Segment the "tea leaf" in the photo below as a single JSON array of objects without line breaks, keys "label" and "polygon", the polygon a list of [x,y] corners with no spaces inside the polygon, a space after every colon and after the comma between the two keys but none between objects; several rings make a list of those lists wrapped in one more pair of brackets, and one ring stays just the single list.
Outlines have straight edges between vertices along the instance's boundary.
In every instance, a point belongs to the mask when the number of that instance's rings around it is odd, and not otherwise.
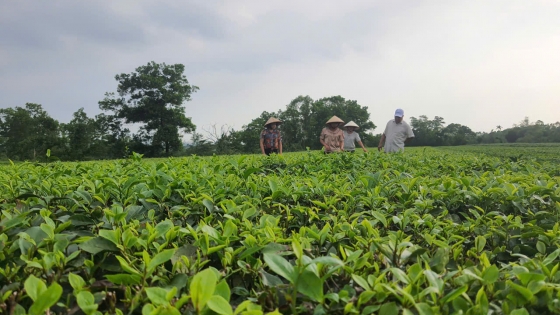
[{"label": "tea leaf", "polygon": [[228,301],[223,298],[224,297],[217,295],[215,295],[211,297],[207,303],[208,307],[213,311],[219,314],[224,315],[232,315],[233,311],[231,306]]},{"label": "tea leaf", "polygon": [[294,271],[294,267],[285,259],[281,256],[276,254],[269,253],[265,253],[263,256],[264,260],[269,267],[273,271],[287,280],[294,284],[297,276]]},{"label": "tea leaf", "polygon": [[171,258],[174,254],[176,250],[174,249],[168,249],[170,250],[165,250],[159,253],[154,257],[151,260],[148,265],[148,273],[151,274],[156,267],[166,262],[171,259]]},{"label": "tea leaf", "polygon": [[40,294],[29,309],[29,315],[44,315],[45,311],[58,302],[62,294],[62,287],[56,283],[53,283],[48,289]]},{"label": "tea leaf", "polygon": [[210,269],[205,269],[194,276],[190,285],[190,290],[191,298],[195,307],[198,311],[202,310],[214,293],[216,286],[217,280],[218,280],[214,272]]},{"label": "tea leaf", "polygon": [[33,301],[37,301],[40,295],[41,296],[47,289],[47,288],[44,282],[33,275],[30,275],[25,282],[24,285],[27,294]]}]

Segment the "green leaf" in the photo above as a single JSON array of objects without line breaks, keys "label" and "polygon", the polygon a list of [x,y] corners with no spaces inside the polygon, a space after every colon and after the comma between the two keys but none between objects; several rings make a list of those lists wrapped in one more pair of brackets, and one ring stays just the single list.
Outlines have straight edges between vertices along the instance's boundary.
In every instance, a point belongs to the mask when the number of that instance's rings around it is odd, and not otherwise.
[{"label": "green leaf", "polygon": [[546,246],[542,241],[538,241],[536,245],[537,250],[542,254],[546,254]]},{"label": "green leaf", "polygon": [[382,223],[384,227],[387,227],[387,221],[385,216],[381,213],[377,211],[372,211],[371,213],[376,219]]},{"label": "green leaf", "polygon": [[464,293],[468,290],[468,286],[466,285],[464,285],[460,287],[453,290],[446,295],[441,299],[441,304],[445,304],[449,302],[451,302]]},{"label": "green leaf", "polygon": [[387,303],[383,304],[379,310],[379,314],[388,315],[398,315],[399,311],[399,310],[395,302],[389,302],[391,303]]},{"label": "green leaf", "polygon": [[475,246],[478,253],[480,253],[483,251],[486,244],[486,238],[483,236],[477,236],[475,239]]},{"label": "green leaf", "polygon": [[207,199],[204,199],[202,203],[203,203],[203,204],[207,209],[210,213],[213,213],[214,209],[214,204],[212,203],[213,202]]},{"label": "green leaf", "polygon": [[99,236],[111,242],[115,245],[119,245],[119,240],[118,231],[114,230],[100,230],[98,234],[99,234]]},{"label": "green leaf", "polygon": [[242,220],[248,219],[255,215],[257,213],[257,209],[252,207],[243,212]]},{"label": "green leaf", "polygon": [[426,303],[417,303],[415,306],[418,311],[419,314],[422,315],[430,315],[435,314],[431,307]]},{"label": "green leaf", "polygon": [[294,271],[294,267],[285,259],[281,256],[276,254],[270,253],[264,253],[263,256],[264,260],[270,269],[287,280],[294,284],[297,276]]},{"label": "green leaf", "polygon": [[46,291],[39,295],[36,301],[32,305],[29,309],[29,315],[43,315],[46,311],[48,309],[52,306],[56,304],[60,298],[62,294],[62,287],[56,283],[53,283]]},{"label": "green leaf", "polygon": [[323,298],[323,281],[313,272],[307,269],[299,275],[297,282],[297,288],[299,292],[309,297],[313,300],[317,302],[321,302],[322,304]]},{"label": "green leaf", "polygon": [[519,308],[521,309],[517,309],[510,312],[510,315],[529,315],[530,313],[524,308]]},{"label": "green leaf", "polygon": [[171,259],[171,258],[174,254],[176,250],[174,249],[168,249],[170,250],[165,250],[159,253],[154,257],[152,259],[148,265],[148,273],[150,273],[151,274],[156,267],[166,262]]},{"label": "green leaf", "polygon": [[68,276],[70,284],[74,290],[81,290],[86,284],[85,282],[80,276],[73,273],[70,273]]},{"label": "green leaf", "polygon": [[356,274],[352,274],[352,278],[354,281],[355,282],[364,289],[369,291],[373,290],[372,289],[366,280],[362,277]]},{"label": "green leaf", "polygon": [[530,301],[533,297],[534,296],[532,292],[528,289],[509,280],[506,282],[509,287],[513,289],[519,293],[528,301]]},{"label": "green leaf", "polygon": [[94,225],[97,223],[89,216],[78,214],[70,217],[69,216],[69,221],[73,222],[72,223],[72,226],[85,226]]},{"label": "green leaf", "polygon": [[33,275],[30,275],[27,279],[24,284],[24,287],[28,296],[34,301],[37,301],[38,297],[47,290],[46,284],[41,280],[37,278]]},{"label": "green leaf", "polygon": [[157,306],[164,305],[169,305],[169,301],[168,301],[166,296],[168,291],[162,288],[158,287],[149,287],[145,289],[149,300],[151,301],[151,303]]},{"label": "green leaf", "polygon": [[270,287],[275,287],[283,284],[282,280],[278,277],[274,275],[270,274],[263,270],[262,269],[259,273],[261,274],[262,278],[263,285]]},{"label": "green leaf", "polygon": [[555,261],[556,259],[560,254],[560,249],[557,249],[546,257],[543,261],[544,266],[545,265],[548,265]]},{"label": "green leaf", "polygon": [[492,265],[484,270],[482,274],[482,278],[486,284],[492,284],[499,279],[499,269],[494,265]]},{"label": "green leaf", "polygon": [[215,295],[211,297],[207,303],[208,307],[213,311],[219,314],[224,315],[232,315],[233,311],[231,306],[228,301],[223,298],[224,297],[217,295]]},{"label": "green leaf", "polygon": [[141,276],[140,272],[129,265],[127,261],[122,257],[120,256],[116,256],[117,260],[118,260],[123,271],[133,274]]},{"label": "green leaf", "polygon": [[83,312],[89,315],[93,313],[94,315],[97,310],[98,306],[95,302],[95,300],[94,296],[91,292],[87,291],[80,291],[76,296],[76,300],[78,305]]},{"label": "green leaf", "polygon": [[115,244],[112,242],[104,238],[98,237],[94,237],[96,238],[92,238],[85,242],[80,244],[79,248],[84,251],[92,254],[96,254],[101,252],[104,251],[119,251]]},{"label": "green leaf", "polygon": [[117,285],[137,285],[141,284],[142,280],[141,276],[140,275],[132,274],[116,274],[114,275],[106,275],[105,277],[111,282]]},{"label": "green leaf", "polygon": [[230,300],[231,292],[229,287],[225,279],[221,281],[220,281],[216,287],[214,294],[222,297],[227,301],[229,302]]},{"label": "green leaf", "polygon": [[318,257],[312,260],[311,263],[327,265],[332,266],[343,266],[344,264],[340,259],[333,257],[325,256],[321,256],[323,257]]},{"label": "green leaf", "polygon": [[477,293],[476,298],[476,305],[478,305],[481,309],[482,314],[487,314],[489,309],[489,304],[487,296],[485,292],[485,286],[481,287]]},{"label": "green leaf", "polygon": [[214,293],[216,287],[217,279],[218,281],[216,274],[210,269],[205,269],[194,276],[190,285],[190,292],[193,303],[197,311],[201,311],[210,299]]}]

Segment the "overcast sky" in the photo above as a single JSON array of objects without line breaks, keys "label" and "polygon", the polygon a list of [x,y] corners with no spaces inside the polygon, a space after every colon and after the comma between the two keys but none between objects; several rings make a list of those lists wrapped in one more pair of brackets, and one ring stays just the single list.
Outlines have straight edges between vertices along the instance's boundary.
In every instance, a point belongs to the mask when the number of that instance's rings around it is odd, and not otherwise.
[{"label": "overcast sky", "polygon": [[200,130],[213,124],[240,128],[265,111],[278,111],[299,95],[308,95],[315,99],[339,95],[368,107],[371,119],[378,127],[373,133],[379,133],[398,107],[405,110],[405,119],[422,115],[443,117],[446,123],[462,123],[477,131],[488,131],[498,125],[509,127],[528,116],[531,121],[541,120],[549,124],[560,120],[560,1],[552,0],[457,1],[263,0],[214,1],[210,0],[120,1],[13,1],[0,1],[0,108],[22,106],[27,102],[41,103],[51,116],[62,122],[68,122],[76,110],[83,106],[90,117],[100,113],[98,103],[106,92],[116,91],[115,74],[131,72],[150,61],[185,64],[188,81],[201,89],[185,104],[187,113]]}]

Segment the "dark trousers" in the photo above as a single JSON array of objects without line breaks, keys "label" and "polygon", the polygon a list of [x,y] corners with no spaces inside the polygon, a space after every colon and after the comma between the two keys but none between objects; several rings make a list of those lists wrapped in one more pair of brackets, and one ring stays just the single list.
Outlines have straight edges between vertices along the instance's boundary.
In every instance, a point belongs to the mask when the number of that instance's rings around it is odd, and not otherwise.
[{"label": "dark trousers", "polygon": [[266,148],[265,149],[265,153],[266,155],[270,155],[272,153],[278,154],[278,149]]}]

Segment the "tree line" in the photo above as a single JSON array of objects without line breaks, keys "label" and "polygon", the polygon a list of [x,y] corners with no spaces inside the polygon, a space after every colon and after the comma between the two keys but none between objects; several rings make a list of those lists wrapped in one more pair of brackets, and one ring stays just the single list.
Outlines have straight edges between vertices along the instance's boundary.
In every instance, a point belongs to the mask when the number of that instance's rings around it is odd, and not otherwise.
[{"label": "tree line", "polygon": [[[267,119],[273,116],[283,121],[282,130],[284,151],[295,151],[320,149],[319,135],[326,121],[335,114],[345,121],[354,120],[360,127],[360,135],[365,146],[376,147],[382,134],[372,134],[376,127],[371,121],[367,106],[363,106],[354,100],[348,100],[341,96],[327,97],[315,100],[308,96],[298,96],[282,109],[275,112],[264,112],[239,130],[226,126],[211,126],[198,130],[186,113],[184,105],[199,88],[189,83],[184,73],[185,66],[181,64],[168,65],[151,62],[128,74],[119,74],[114,77],[118,83],[116,92],[108,92],[98,104],[103,113],[89,118],[83,108],[77,109],[69,123],[61,123],[50,116],[40,104],[28,103],[21,107],[6,108],[0,109],[0,158],[7,158],[18,161],[29,160],[34,161],[47,159],[46,152],[50,152],[50,158],[71,161],[126,158],[133,152],[141,153],[148,157],[250,153],[259,153],[259,135]],[[416,136],[410,146],[435,146],[509,142],[560,142],[560,123],[545,124],[540,121],[532,123],[527,118],[519,124],[504,130],[500,126],[488,133],[476,133],[466,126],[453,123],[446,125],[442,117],[436,116],[433,120],[424,115],[408,119]],[[138,132],[132,133],[127,125],[132,123],[140,125]],[[185,145],[182,139],[183,134],[191,134],[191,141]]]}]

